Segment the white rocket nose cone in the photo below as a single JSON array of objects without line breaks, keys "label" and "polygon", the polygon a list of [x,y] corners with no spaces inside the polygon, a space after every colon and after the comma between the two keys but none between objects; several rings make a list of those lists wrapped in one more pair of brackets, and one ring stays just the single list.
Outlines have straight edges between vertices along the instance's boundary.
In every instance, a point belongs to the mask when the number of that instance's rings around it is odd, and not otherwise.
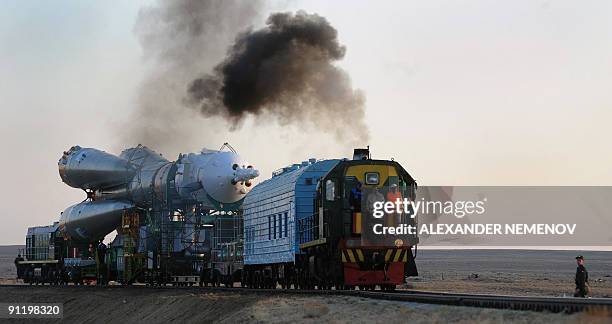
[{"label": "white rocket nose cone", "polygon": [[241,200],[250,189],[243,183],[258,176],[259,172],[253,168],[243,167],[249,164],[241,158],[238,154],[231,152],[217,152],[212,154],[208,162],[203,168],[200,179],[202,186],[212,198],[221,203],[233,203]]}]

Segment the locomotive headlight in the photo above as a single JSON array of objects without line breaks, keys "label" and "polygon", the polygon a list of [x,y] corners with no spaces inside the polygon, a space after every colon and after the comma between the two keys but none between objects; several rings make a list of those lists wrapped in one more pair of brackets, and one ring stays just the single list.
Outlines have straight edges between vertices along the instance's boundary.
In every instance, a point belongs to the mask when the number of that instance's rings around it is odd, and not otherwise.
[{"label": "locomotive headlight", "polygon": [[379,173],[377,172],[366,172],[365,175],[365,183],[368,185],[378,185],[379,183]]}]

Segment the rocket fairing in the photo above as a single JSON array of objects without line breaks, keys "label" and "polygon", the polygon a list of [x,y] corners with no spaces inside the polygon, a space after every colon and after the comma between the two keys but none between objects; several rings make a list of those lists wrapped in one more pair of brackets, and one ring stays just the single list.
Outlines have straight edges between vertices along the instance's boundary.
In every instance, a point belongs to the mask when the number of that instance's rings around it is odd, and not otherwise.
[{"label": "rocket fairing", "polygon": [[177,160],[172,162],[144,146],[139,146],[125,150],[117,156],[92,148],[85,148],[74,146],[63,154],[58,163],[59,173],[63,182],[72,187],[89,191],[88,196],[93,200],[80,203],[67,208],[62,214],[60,221],[60,227],[64,235],[73,238],[92,241],[102,238],[120,225],[123,211],[135,207],[151,209],[154,203],[171,204],[198,205],[204,208],[223,210],[224,206],[239,204],[250,190],[251,180],[259,176],[259,172],[235,152],[210,150],[204,149],[198,153],[181,154]]},{"label": "rocket fairing", "polygon": [[82,148],[78,146],[74,146],[64,153],[58,163],[59,173],[63,182],[70,186],[75,188],[88,189],[107,188],[126,183],[136,172],[135,168],[126,160],[96,149],[90,148]]}]

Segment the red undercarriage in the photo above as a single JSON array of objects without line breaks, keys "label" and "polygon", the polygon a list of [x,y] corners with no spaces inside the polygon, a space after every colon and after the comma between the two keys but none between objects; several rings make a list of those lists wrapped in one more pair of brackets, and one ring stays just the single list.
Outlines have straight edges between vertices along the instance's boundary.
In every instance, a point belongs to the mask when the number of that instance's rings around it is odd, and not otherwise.
[{"label": "red undercarriage", "polygon": [[381,270],[376,271],[368,270],[360,270],[358,265],[355,263],[344,263],[344,277],[345,285],[357,286],[360,285],[399,285],[403,283],[404,277],[404,262],[392,262],[388,267],[385,276],[385,272]]}]

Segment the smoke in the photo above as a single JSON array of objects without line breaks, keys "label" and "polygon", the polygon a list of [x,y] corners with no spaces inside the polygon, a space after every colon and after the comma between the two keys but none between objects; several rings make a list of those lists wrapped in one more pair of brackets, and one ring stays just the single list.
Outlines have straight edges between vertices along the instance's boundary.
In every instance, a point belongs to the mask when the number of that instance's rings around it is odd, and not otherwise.
[{"label": "smoke", "polygon": [[209,144],[202,141],[213,136],[215,123],[208,123],[197,117],[195,112],[184,108],[184,95],[186,86],[204,70],[211,70],[223,57],[237,34],[261,19],[260,13],[261,2],[257,0],[242,1],[222,0],[181,0],[179,1],[160,1],[153,6],[141,8],[137,17],[134,32],[140,42],[148,70],[141,84],[137,98],[135,111],[119,126],[120,148],[124,148],[126,144],[136,144],[141,143],[160,151],[176,153],[192,147],[196,148],[205,145],[218,145],[216,139],[212,139]]},{"label": "smoke", "polygon": [[126,145],[143,144],[172,155],[185,150],[217,145],[225,141],[229,130],[239,130],[247,116],[254,115],[257,126],[273,120],[283,125],[292,125],[319,130],[325,134],[333,134],[344,141],[363,144],[369,136],[364,121],[364,97],[360,91],[353,89],[348,75],[334,64],[345,56],[345,48],[339,44],[336,31],[325,18],[304,12],[271,14],[263,28],[254,30],[252,26],[262,24],[264,20],[261,13],[263,6],[261,1],[201,0],[179,0],[175,1],[160,1],[152,6],[142,8],[138,14],[134,31],[140,42],[148,71],[140,86],[135,109],[119,127],[118,150]]},{"label": "smoke", "polygon": [[222,116],[232,124],[234,129],[239,127],[247,115],[263,116],[258,121],[267,121],[271,115],[283,125],[294,124],[304,126],[314,126],[321,131],[334,133],[339,139],[362,143],[368,139],[368,130],[364,121],[365,98],[361,91],[353,89],[347,73],[334,64],[345,56],[345,47],[339,44],[336,30],[324,17],[300,11],[295,14],[289,13],[277,13],[270,15],[263,29],[245,31],[238,35],[223,61],[214,67],[213,72],[193,80],[187,90],[187,101],[190,105],[198,107],[204,116]]}]

